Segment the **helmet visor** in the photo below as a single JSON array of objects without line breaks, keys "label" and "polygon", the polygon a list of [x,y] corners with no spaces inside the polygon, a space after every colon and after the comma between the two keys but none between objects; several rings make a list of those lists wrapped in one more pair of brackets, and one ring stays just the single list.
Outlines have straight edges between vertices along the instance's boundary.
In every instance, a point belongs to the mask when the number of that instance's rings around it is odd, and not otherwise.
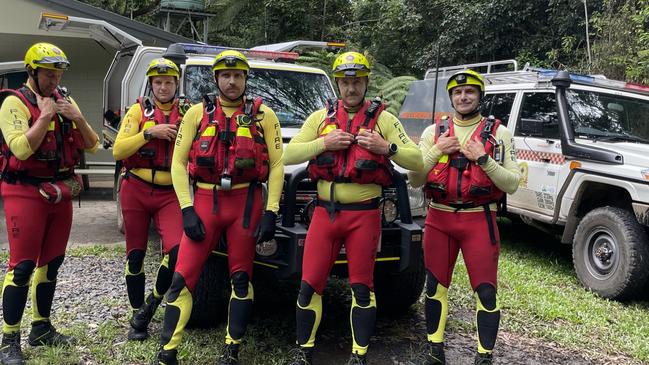
[{"label": "helmet visor", "polygon": [[69,63],[66,58],[60,57],[45,57],[37,61],[36,59],[33,64],[42,65],[51,65],[51,68],[57,69],[66,70],[68,69],[70,64]]}]

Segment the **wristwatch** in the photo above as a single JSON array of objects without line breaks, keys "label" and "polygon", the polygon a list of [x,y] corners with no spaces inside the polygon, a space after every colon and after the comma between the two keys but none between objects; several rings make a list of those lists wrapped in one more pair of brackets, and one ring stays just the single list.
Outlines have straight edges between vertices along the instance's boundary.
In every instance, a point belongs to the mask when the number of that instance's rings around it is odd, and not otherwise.
[{"label": "wristwatch", "polygon": [[398,146],[394,143],[390,143],[389,146],[388,152],[386,156],[389,157],[390,157],[396,154],[398,150]]},{"label": "wristwatch", "polygon": [[490,154],[485,153],[485,154],[479,157],[478,157],[476,161],[479,166],[482,166],[486,164],[490,156],[488,155]]},{"label": "wristwatch", "polygon": [[152,136],[151,132],[148,129],[143,132],[144,139],[147,141],[151,140]]}]

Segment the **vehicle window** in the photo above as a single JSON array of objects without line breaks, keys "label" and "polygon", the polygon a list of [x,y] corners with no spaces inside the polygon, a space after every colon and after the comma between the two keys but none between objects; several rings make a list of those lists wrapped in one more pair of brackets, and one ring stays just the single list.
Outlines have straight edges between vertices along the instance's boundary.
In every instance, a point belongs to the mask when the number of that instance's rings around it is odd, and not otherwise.
[{"label": "vehicle window", "polygon": [[557,114],[557,109],[555,99],[555,93],[545,93],[525,93],[523,97],[520,118],[516,126],[515,135],[539,137],[549,139],[560,139],[559,121]]},{"label": "vehicle window", "polygon": [[[269,106],[276,113],[282,127],[293,126],[301,126],[305,119],[313,112],[324,107],[327,99],[334,99],[335,95],[326,75],[314,73],[265,69],[253,69],[249,76],[247,94],[262,98],[265,104]],[[203,95],[217,91],[210,66],[188,66],[185,71],[185,83],[184,88],[186,97],[193,103],[200,101]]]},{"label": "vehicle window", "polygon": [[568,90],[566,94],[570,119],[576,138],[586,138],[599,140],[620,141],[627,141],[649,143],[649,100],[581,90]]},{"label": "vehicle window", "polygon": [[482,107],[482,114],[486,116],[492,115],[498,119],[500,119],[503,125],[507,126],[511,111],[515,96],[515,93],[500,93],[494,94],[486,95],[483,102]]}]

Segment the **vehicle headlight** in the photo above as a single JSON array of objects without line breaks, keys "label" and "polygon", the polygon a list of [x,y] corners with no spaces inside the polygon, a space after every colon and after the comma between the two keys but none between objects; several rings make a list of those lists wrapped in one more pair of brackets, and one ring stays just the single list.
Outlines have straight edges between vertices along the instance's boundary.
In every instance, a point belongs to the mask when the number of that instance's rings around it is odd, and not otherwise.
[{"label": "vehicle headlight", "polygon": [[397,219],[398,215],[398,210],[396,202],[390,198],[383,198],[379,203],[379,207],[383,221],[389,224],[393,223]]},{"label": "vehicle headlight", "polygon": [[261,256],[267,257],[272,256],[276,254],[278,250],[278,246],[277,242],[274,238],[269,241],[263,242],[262,242],[256,245],[256,253]]},{"label": "vehicle headlight", "polygon": [[317,203],[317,199],[313,198],[306,204],[302,211],[302,220],[305,225],[309,225],[312,219]]}]

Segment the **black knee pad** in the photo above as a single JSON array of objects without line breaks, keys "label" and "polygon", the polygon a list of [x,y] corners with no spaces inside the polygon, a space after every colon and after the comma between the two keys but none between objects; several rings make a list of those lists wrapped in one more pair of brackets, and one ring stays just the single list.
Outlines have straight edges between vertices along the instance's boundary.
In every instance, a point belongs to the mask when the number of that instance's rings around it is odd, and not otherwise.
[{"label": "black knee pad", "polygon": [[146,253],[142,250],[134,250],[129,253],[127,257],[128,267],[129,272],[134,273],[141,271],[143,265],[145,254]]},{"label": "black knee pad", "polygon": [[298,298],[298,304],[303,307],[304,307],[308,306],[315,291],[306,281],[301,281],[301,283]]},{"label": "black knee pad", "polygon": [[171,271],[174,271],[176,265],[178,254],[179,249],[179,245],[177,245],[171,249],[168,254],[169,256],[168,266]]},{"label": "black knee pad", "polygon": [[430,297],[433,297],[436,293],[439,282],[431,272],[427,270],[426,273],[426,295]]},{"label": "black knee pad", "polygon": [[371,302],[370,297],[370,290],[368,286],[364,284],[352,284],[351,286],[356,303],[360,306],[365,307],[369,306]]},{"label": "black knee pad", "polygon": [[238,271],[231,275],[231,280],[234,291],[237,297],[241,298],[245,298],[248,294],[249,278],[247,273],[242,271]]},{"label": "black knee pad", "polygon": [[52,281],[56,280],[57,274],[58,276],[58,271],[62,264],[64,260],[64,256],[62,255],[55,258],[46,265],[48,265],[47,274],[47,280]]},{"label": "black knee pad", "polygon": [[492,310],[496,309],[496,288],[492,285],[487,283],[483,283],[477,286],[475,291],[478,296],[480,301],[485,309],[492,311]]},{"label": "black knee pad", "polygon": [[14,284],[18,286],[24,286],[28,284],[31,276],[36,266],[35,262],[30,260],[22,261],[15,266],[13,270]]},{"label": "black knee pad", "polygon": [[174,302],[178,297],[182,289],[186,287],[186,283],[184,278],[179,272],[175,272],[173,276],[171,285],[168,292],[167,297],[168,302]]}]

